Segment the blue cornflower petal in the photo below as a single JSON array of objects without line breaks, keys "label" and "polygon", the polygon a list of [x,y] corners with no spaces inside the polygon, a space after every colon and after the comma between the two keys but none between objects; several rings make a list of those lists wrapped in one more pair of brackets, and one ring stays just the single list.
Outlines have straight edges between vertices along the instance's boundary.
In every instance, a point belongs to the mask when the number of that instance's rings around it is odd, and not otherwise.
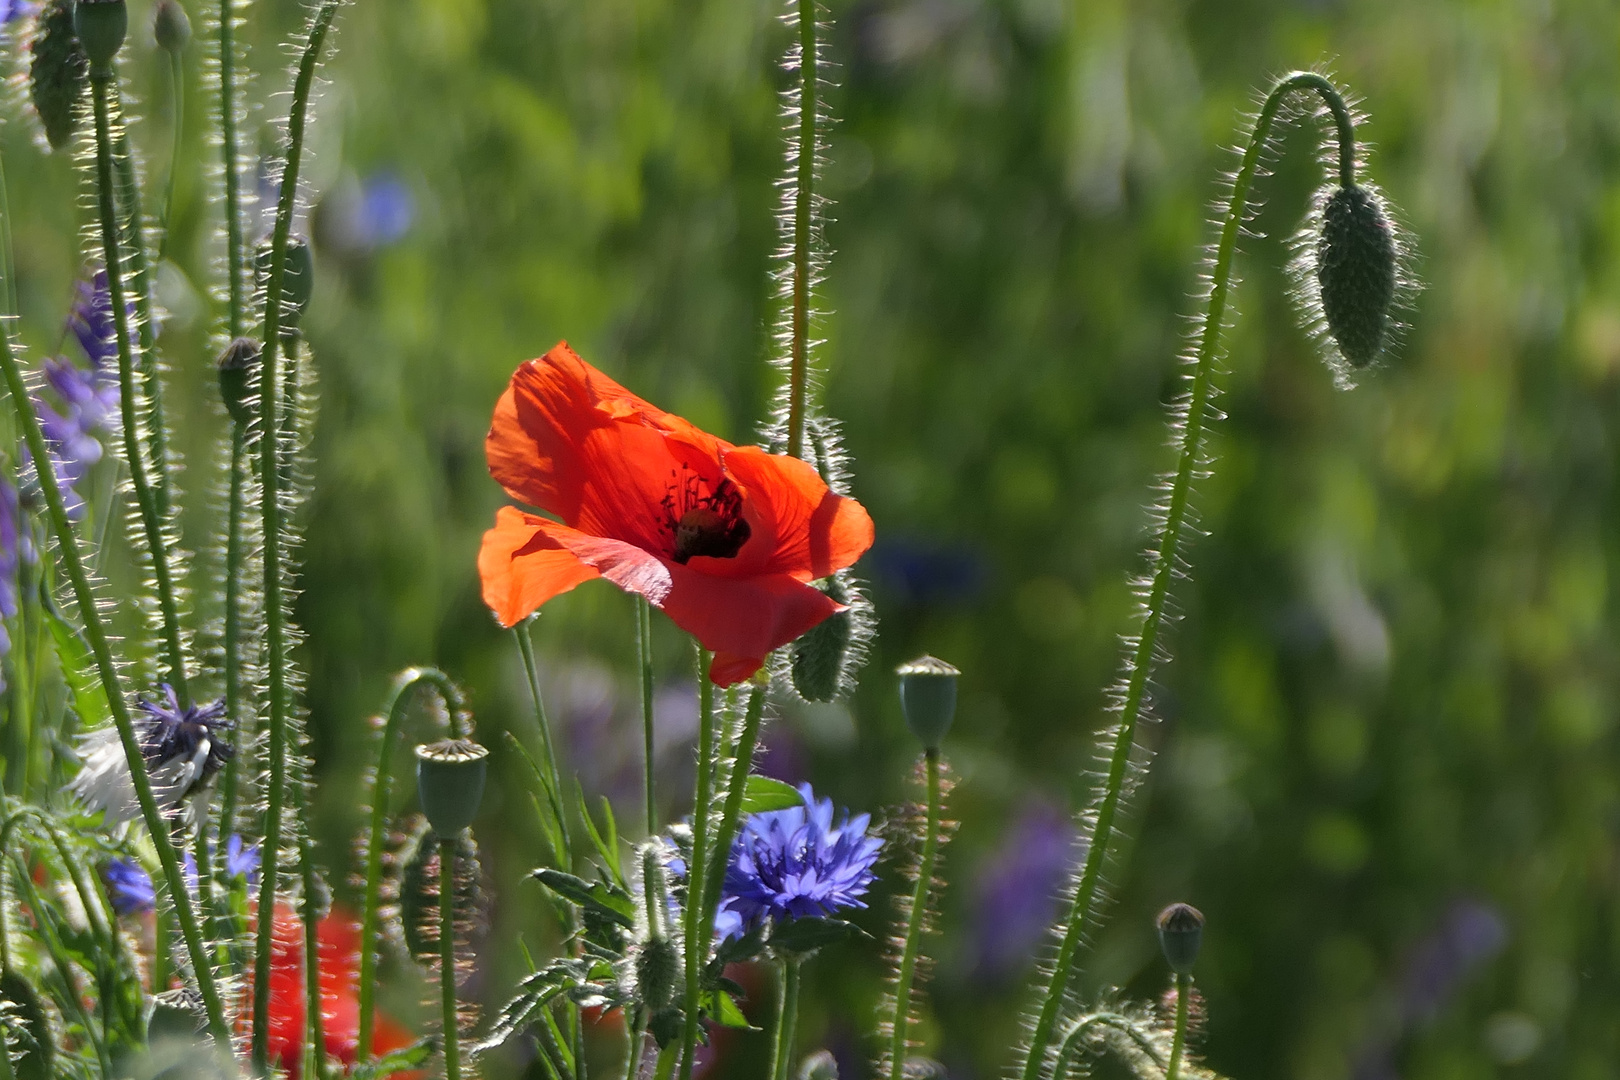
[{"label": "blue cornflower petal", "polygon": [[104,867],[103,876],[107,888],[109,899],[115,912],[120,915],[138,914],[150,911],[155,907],[155,889],[150,876],[132,858],[114,858]]}]

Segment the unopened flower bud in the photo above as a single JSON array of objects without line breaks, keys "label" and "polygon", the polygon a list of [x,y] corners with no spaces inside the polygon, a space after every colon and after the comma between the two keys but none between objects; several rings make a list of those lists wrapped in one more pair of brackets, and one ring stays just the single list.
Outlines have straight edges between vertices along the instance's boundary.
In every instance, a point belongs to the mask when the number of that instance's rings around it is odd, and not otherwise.
[{"label": "unopened flower bud", "polygon": [[479,810],[487,771],[488,748],[466,739],[449,739],[416,747],[418,790],[422,810],[437,836],[447,839],[456,836],[471,825]]},{"label": "unopened flower bud", "polygon": [[[831,702],[837,695],[843,682],[843,670],[850,651],[852,635],[852,613],[846,610],[834,614],[820,622],[793,643],[791,655],[791,672],[794,688],[804,700],[814,702]],[[836,603],[847,604],[850,599],[838,577],[828,577],[819,587]]]},{"label": "unopened flower bud", "polygon": [[956,709],[958,669],[942,660],[926,655],[898,667],[902,708],[908,728],[929,749],[937,748],[951,727]]},{"label": "unopened flower bud", "polygon": [[839,1074],[836,1060],[828,1050],[818,1050],[803,1061],[799,1073],[799,1080],[838,1080]]},{"label": "unopened flower bud", "polygon": [[239,424],[247,424],[253,417],[253,396],[250,386],[252,376],[259,366],[262,354],[261,344],[253,338],[241,337],[229,343],[218,358],[217,367],[221,396],[227,410],[233,421]]},{"label": "unopened flower bud", "polygon": [[36,14],[30,46],[31,59],[29,75],[30,97],[48,144],[54,150],[60,150],[70,143],[77,129],[79,115],[78,104],[82,97],[87,80],[89,62],[75,34],[72,0],[48,0]]},{"label": "unopened flower bud", "polygon": [[654,936],[640,946],[635,959],[636,982],[641,1002],[652,1011],[661,1010],[673,1000],[677,979],[680,973],[680,961],[675,945],[667,938]]},{"label": "unopened flower bud", "polygon": [[128,18],[125,0],[76,0],[74,16],[75,32],[90,62],[92,71],[110,72],[111,66],[126,38],[128,25]]},{"label": "unopened flower bud", "polygon": [[1157,926],[1162,951],[1170,968],[1179,975],[1190,974],[1200,951],[1204,917],[1196,908],[1184,903],[1174,903],[1163,909],[1157,918]]},{"label": "unopened flower bud", "polygon": [[1325,322],[1338,350],[1352,368],[1363,368],[1373,362],[1385,346],[1390,326],[1390,313],[1397,289],[1399,252],[1394,229],[1379,195],[1360,185],[1342,186],[1322,203],[1321,233],[1316,246],[1316,270]]},{"label": "unopened flower bud", "polygon": [[190,40],[192,32],[189,16],[180,0],[158,0],[155,9],[153,25],[154,37],[159,47],[172,54],[176,55],[184,51]]},{"label": "unopened flower bud", "polygon": [[[297,233],[289,234],[285,255],[282,283],[281,326],[286,330],[296,330],[313,296],[314,274],[312,251],[306,239]],[[258,247],[255,261],[260,292],[267,291],[272,259],[272,238],[267,237]]]}]

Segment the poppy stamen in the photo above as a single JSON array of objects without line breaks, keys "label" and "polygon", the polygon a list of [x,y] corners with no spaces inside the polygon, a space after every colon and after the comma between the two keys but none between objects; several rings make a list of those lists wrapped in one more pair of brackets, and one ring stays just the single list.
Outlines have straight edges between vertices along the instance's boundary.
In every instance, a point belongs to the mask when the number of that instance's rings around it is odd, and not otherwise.
[{"label": "poppy stamen", "polygon": [[705,481],[682,464],[683,477],[672,472],[672,481],[662,503],[672,542],[671,559],[682,565],[695,556],[734,558],[751,535],[751,528],[742,515],[742,497],[730,479],[721,479],[711,492],[705,492]]}]

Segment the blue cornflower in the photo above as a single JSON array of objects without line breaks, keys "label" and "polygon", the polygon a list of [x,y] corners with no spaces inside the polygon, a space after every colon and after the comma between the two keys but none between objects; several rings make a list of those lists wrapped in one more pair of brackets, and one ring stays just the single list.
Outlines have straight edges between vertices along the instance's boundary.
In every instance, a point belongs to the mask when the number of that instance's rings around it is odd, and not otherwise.
[{"label": "blue cornflower", "polygon": [[226,849],[225,872],[227,878],[244,878],[250,885],[255,881],[260,862],[260,854],[258,846],[246,847],[241,836],[233,833],[227,840]]},{"label": "blue cornflower", "polygon": [[[149,874],[134,858],[118,857],[109,861],[103,869],[103,877],[113,909],[119,915],[139,914],[153,910],[155,903],[155,887]],[[259,864],[258,846],[246,847],[240,835],[233,834],[227,839],[225,875],[228,879],[242,878],[251,886],[254,881]],[[198,874],[194,855],[188,852],[184,856],[183,871],[188,887],[195,896],[198,886]]]},{"label": "blue cornflower", "polygon": [[869,815],[847,816],[835,826],[832,801],[816,799],[809,784],[799,786],[804,805],[751,815],[743,823],[733,847],[715,928],[725,937],[736,937],[768,917],[777,920],[830,916],[844,909],[865,908],[862,898],[874,879],[873,869],[883,840],[868,835]]},{"label": "blue cornflower", "polygon": [[[181,706],[172,687],[162,684],[163,700],[139,699],[134,722],[156,800],[165,811],[174,808],[211,777],[234,755],[234,747],[220,735],[233,729],[234,725],[223,719],[226,710],[222,699],[203,706]],[[83,768],[69,786],[91,809],[105,810],[109,824],[132,819],[140,813],[119,737],[113,728],[103,728],[80,737]]]}]

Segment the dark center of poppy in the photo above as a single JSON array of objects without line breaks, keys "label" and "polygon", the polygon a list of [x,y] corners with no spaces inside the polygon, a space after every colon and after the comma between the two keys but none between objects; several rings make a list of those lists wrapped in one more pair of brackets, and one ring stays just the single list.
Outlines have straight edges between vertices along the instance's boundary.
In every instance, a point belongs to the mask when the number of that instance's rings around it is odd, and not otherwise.
[{"label": "dark center of poppy", "polygon": [[663,502],[667,525],[672,541],[671,559],[683,565],[693,557],[734,558],[749,538],[752,530],[742,515],[742,500],[734,485],[724,478],[710,492],[701,478],[689,474],[672,482]]}]

